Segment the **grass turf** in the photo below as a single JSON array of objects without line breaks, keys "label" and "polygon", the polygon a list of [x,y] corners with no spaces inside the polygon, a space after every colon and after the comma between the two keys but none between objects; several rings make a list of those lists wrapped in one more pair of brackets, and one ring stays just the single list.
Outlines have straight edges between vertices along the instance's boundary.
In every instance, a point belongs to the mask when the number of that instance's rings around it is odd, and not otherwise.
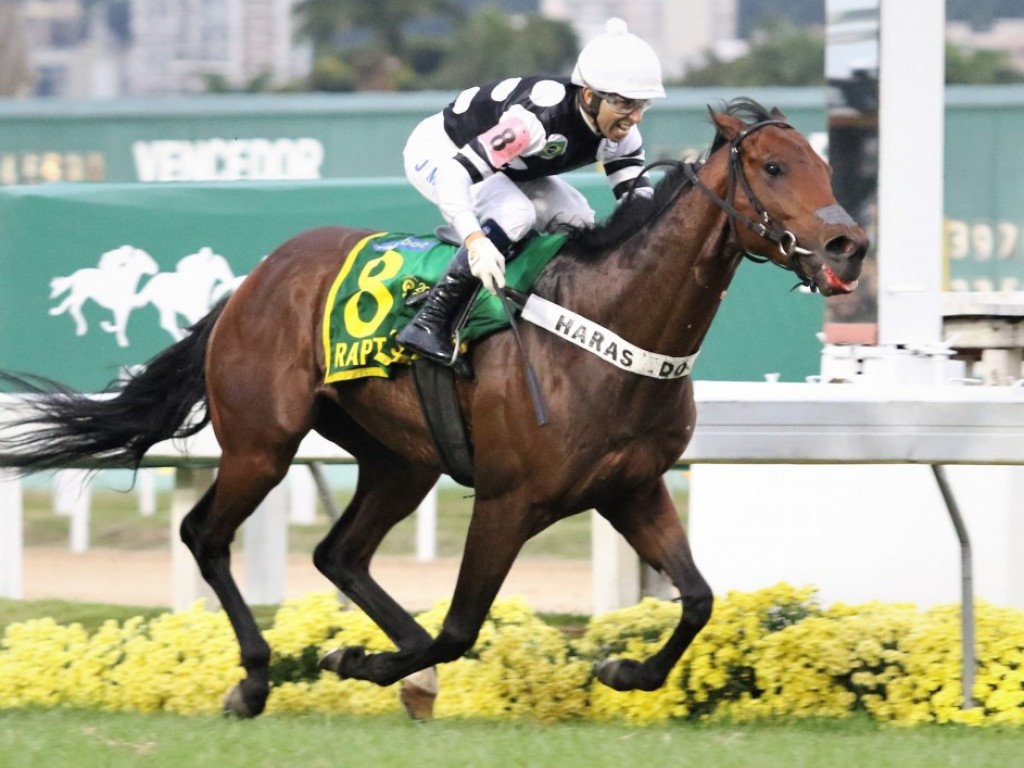
[{"label": "grass turf", "polygon": [[35,768],[73,765],[77,768],[110,768],[144,765],[148,768],[194,765],[255,768],[286,765],[307,768],[351,766],[438,768],[521,768],[525,766],[577,766],[588,768],[660,767],[767,768],[941,768],[957,766],[1019,767],[1024,735],[1020,730],[932,726],[908,729],[880,726],[862,717],[839,721],[778,722],[743,725],[682,723],[637,728],[620,723],[577,723],[546,725],[530,721],[440,720],[425,724],[414,723],[399,716],[350,718],[321,715],[264,717],[249,723],[220,717],[190,717],[97,712],[84,710],[0,711],[0,766]]}]

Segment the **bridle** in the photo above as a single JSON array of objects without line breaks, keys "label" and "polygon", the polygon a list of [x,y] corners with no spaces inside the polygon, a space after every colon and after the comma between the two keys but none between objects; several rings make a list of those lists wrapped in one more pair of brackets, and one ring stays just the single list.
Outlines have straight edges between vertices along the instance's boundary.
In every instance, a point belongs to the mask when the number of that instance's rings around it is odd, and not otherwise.
[{"label": "bridle", "polygon": [[[686,163],[679,161],[659,161],[649,164],[641,176],[651,169],[660,165],[670,165],[679,168],[689,182],[728,215],[732,239],[738,244],[737,222],[741,223],[756,234],[777,244],[781,254],[790,259],[790,270],[796,274],[801,284],[813,291],[817,288],[815,282],[803,272],[798,263],[791,258],[796,254],[808,255],[813,252],[799,246],[796,235],[783,227],[774,219],[755,194],[743,169],[741,154],[741,146],[744,140],[757,131],[770,126],[793,129],[789,123],[773,119],[769,119],[749,125],[730,141],[726,198],[721,198],[699,178],[697,172],[703,163]],[[751,218],[735,207],[736,187],[742,188],[744,194],[760,219]],[[681,185],[661,208],[656,216],[672,205],[686,185]],[[757,263],[765,263],[772,260],[744,250],[744,256]]]},{"label": "bridle", "polygon": [[[795,254],[808,255],[813,252],[799,246],[796,235],[778,223],[771,215],[753,191],[742,165],[741,146],[744,140],[754,133],[766,127],[773,126],[792,130],[793,126],[781,120],[771,119],[752,124],[738,133],[730,142],[726,198],[719,198],[697,175],[697,164],[679,164],[687,179],[700,191],[727,214],[733,239],[738,243],[737,222],[741,223],[756,234],[777,244],[781,254],[790,259],[790,268],[804,285],[814,290],[816,284],[801,269],[798,262],[791,259]],[[735,196],[737,186],[741,187],[745,196],[758,215],[759,219],[753,219],[735,208]],[[758,263],[765,263],[771,259],[744,251],[745,257]]]}]

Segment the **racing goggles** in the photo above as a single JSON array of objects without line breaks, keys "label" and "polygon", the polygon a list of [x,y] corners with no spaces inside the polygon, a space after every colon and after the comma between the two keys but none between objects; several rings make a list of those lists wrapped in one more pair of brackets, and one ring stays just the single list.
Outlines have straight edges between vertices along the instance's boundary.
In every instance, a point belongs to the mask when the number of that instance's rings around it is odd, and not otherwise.
[{"label": "racing goggles", "polygon": [[621,115],[629,115],[639,110],[643,114],[651,105],[652,99],[642,99],[628,98],[615,93],[607,93],[598,91],[594,91],[609,107],[615,113]]}]

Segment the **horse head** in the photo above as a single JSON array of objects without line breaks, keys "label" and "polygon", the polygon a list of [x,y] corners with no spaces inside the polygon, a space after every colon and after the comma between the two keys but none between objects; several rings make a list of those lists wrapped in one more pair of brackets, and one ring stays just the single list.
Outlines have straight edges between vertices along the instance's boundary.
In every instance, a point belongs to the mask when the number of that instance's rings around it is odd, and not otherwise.
[{"label": "horse head", "polygon": [[[830,167],[813,149],[803,135],[788,124],[784,115],[777,110],[767,111],[753,101],[736,100],[724,111],[709,110],[718,132],[713,150],[728,147],[728,192],[723,206],[730,215],[735,239],[744,251],[794,271],[803,282],[827,296],[848,293],[855,289],[869,242],[866,233],[837,201],[832,188]],[[755,122],[747,123],[735,113],[744,111],[754,115]]]}]

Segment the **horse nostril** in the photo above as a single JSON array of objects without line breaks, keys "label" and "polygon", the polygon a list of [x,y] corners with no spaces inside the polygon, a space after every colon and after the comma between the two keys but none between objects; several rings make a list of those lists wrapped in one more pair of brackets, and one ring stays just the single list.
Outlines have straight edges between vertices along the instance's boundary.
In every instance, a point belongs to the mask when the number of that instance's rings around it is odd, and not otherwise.
[{"label": "horse nostril", "polygon": [[825,251],[831,256],[838,259],[862,259],[867,250],[866,246],[854,239],[846,236],[837,236],[828,241],[825,246]]}]

